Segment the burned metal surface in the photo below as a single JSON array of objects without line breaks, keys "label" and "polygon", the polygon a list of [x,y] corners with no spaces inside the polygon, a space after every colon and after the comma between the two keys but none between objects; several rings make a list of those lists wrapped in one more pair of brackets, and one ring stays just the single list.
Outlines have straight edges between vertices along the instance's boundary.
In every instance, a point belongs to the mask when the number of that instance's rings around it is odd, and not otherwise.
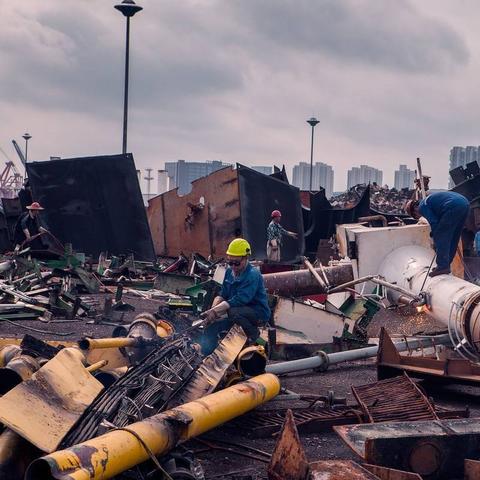
[{"label": "burned metal surface", "polygon": [[286,230],[298,233],[298,239],[283,237],[281,252],[281,262],[286,263],[298,261],[304,253],[304,229],[299,189],[273,177],[262,174],[245,166],[237,164],[239,195],[241,218],[241,234],[248,240],[252,247],[252,256],[256,259],[263,260],[267,258],[267,227],[271,220],[271,212],[276,209],[282,211],[282,225]]},{"label": "burned metal surface", "polygon": [[268,469],[268,480],[306,480],[309,476],[309,465],[297,431],[291,410],[287,410],[285,421],[274,449]]},{"label": "burned metal surface", "polygon": [[413,377],[425,379],[429,378],[448,383],[456,383],[470,385],[480,385],[480,366],[476,363],[460,358],[453,358],[437,359],[437,357],[401,355],[395,347],[386,330],[382,329],[380,336],[379,350],[377,356],[377,375],[379,380],[394,377],[404,372]]},{"label": "burned metal surface", "polygon": [[134,254],[136,259],[150,261],[155,258],[153,246],[133,157],[131,154],[89,157],[33,162],[29,162],[26,166],[34,197],[45,209],[41,214],[49,230],[60,240],[65,243],[71,243],[76,250],[97,257],[101,251],[116,255],[130,252]]},{"label": "burned metal surface", "polygon": [[70,349],[63,349],[28,380],[25,381],[0,398],[0,421],[45,452],[51,452],[55,450],[64,436],[104,387],[86,369],[82,364],[83,356],[78,350]]},{"label": "burned metal surface", "polygon": [[371,384],[352,387],[352,391],[369,422],[405,421],[409,420],[413,421],[420,420],[436,420],[438,417],[431,403],[414,382],[406,374],[390,379],[384,380]]},{"label": "burned metal surface", "polygon": [[366,462],[382,466],[397,468],[417,473],[430,479],[455,478],[463,473],[463,459],[468,458],[478,458],[480,449],[480,421],[472,419],[458,419],[454,420],[437,420],[409,422],[381,423],[334,427],[335,431],[350,448]]},{"label": "burned metal surface", "polygon": [[247,338],[242,328],[238,325],[234,325],[222,340],[212,354],[205,357],[199,367],[195,372],[180,394],[171,401],[170,407],[193,401],[213,392],[224,376],[227,370],[233,363],[241,351],[247,340]]}]

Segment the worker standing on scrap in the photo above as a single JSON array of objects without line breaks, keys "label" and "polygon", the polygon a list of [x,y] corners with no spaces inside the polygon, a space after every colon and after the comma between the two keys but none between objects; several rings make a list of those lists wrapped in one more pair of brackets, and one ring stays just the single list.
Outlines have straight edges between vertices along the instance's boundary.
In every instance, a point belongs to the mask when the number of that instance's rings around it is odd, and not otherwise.
[{"label": "worker standing on scrap", "polygon": [[274,210],[271,214],[272,219],[267,228],[267,257],[269,261],[275,262],[279,262],[281,258],[282,237],[286,235],[296,239],[298,237],[297,233],[289,231],[283,228],[280,222],[282,216],[280,210]]},{"label": "worker standing on scrap", "polygon": [[46,228],[43,227],[41,220],[39,216],[39,212],[45,210],[38,202],[34,202],[27,207],[27,212],[21,215],[16,224],[14,236],[15,243],[19,248],[24,244],[34,250],[40,250],[45,248],[38,234],[48,232]]},{"label": "worker standing on scrap", "polygon": [[437,192],[431,194],[419,202],[418,200],[410,200],[406,205],[406,210],[408,214],[414,218],[418,219],[422,216],[429,222],[431,229],[430,235],[433,239],[436,253],[436,260],[437,266],[430,272],[429,276],[433,277],[438,275],[450,273],[450,265],[454,259],[463,228],[469,212],[469,202],[465,197],[457,193],[449,191]]},{"label": "worker standing on scrap", "polygon": [[[260,271],[251,265],[248,259],[251,253],[250,245],[245,239],[237,238],[230,243],[226,252],[228,265],[220,294],[214,300],[210,309],[202,313],[202,317],[206,319],[207,323],[216,323],[209,328],[209,334],[216,333],[229,329],[234,323],[242,327],[251,343],[265,344],[260,337],[259,326],[267,323],[270,317],[270,309],[268,305],[266,292]],[[229,317],[224,320],[220,319],[225,313]]]}]

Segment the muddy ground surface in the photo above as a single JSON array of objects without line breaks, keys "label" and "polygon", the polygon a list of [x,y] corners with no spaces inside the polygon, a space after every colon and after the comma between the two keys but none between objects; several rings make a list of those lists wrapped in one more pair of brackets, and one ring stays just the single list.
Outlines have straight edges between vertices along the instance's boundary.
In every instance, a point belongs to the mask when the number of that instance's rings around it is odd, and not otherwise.
[{"label": "muddy ground surface", "polygon": [[[206,479],[237,479],[252,480],[266,478],[267,454],[271,454],[276,441],[273,437],[258,439],[250,438],[247,431],[238,426],[234,429],[224,426],[208,433],[205,437],[214,442],[225,441],[248,446],[249,450],[234,445],[229,447],[235,450],[242,450],[243,455],[230,451],[212,449],[204,444],[196,441],[189,442],[186,446],[195,452],[205,472]],[[373,359],[331,366],[326,372],[320,373],[311,372],[292,374],[281,378],[282,386],[296,393],[325,395],[332,390],[337,397],[346,397],[348,404],[354,405],[355,401],[351,390],[351,386],[368,384],[376,381],[376,369]],[[74,341],[84,336],[101,337],[111,336],[114,326],[94,323],[94,318],[84,318],[77,321],[64,321],[58,318],[49,323],[38,321],[16,321],[17,325],[2,321],[0,325],[0,337],[21,337],[27,332],[39,338]],[[417,333],[434,333],[445,329],[425,316],[404,310],[394,312],[385,310],[376,315],[369,328],[369,334],[375,338],[383,325],[391,334],[410,335]],[[325,459],[347,459],[361,461],[340,439],[332,430],[300,437],[310,462]],[[425,384],[426,391],[439,406],[460,409],[470,406],[471,416],[480,416],[480,388],[472,387],[449,386],[441,388]],[[145,300],[126,293],[122,300],[132,305],[136,310],[119,313],[113,322],[128,324],[141,312],[155,313],[165,304],[158,300]],[[302,407],[307,405],[303,402],[271,402],[260,409],[268,410]],[[90,296],[92,301],[98,303],[98,314],[101,314],[105,295]],[[252,455],[263,458],[262,461],[252,458]]]}]

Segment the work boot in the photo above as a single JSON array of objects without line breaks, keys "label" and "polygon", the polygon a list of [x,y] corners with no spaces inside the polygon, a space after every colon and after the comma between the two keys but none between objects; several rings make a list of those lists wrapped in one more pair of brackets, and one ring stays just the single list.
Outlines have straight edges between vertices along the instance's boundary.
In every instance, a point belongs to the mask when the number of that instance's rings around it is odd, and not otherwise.
[{"label": "work boot", "polygon": [[436,267],[430,272],[429,277],[434,277],[440,275],[446,274],[450,274],[451,272],[450,268],[449,267],[440,269],[437,267]]}]

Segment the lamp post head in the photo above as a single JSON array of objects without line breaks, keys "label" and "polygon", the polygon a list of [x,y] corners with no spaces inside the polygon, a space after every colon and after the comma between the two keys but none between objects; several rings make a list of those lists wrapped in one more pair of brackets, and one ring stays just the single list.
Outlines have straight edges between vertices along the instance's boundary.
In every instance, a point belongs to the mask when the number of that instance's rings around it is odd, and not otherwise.
[{"label": "lamp post head", "polygon": [[113,7],[118,10],[126,17],[133,17],[135,14],[143,9],[144,8],[138,5],[132,0],[123,0],[121,4],[118,4]]},{"label": "lamp post head", "polygon": [[310,126],[314,127],[319,123],[320,123],[315,117],[311,117],[307,122]]},{"label": "lamp post head", "polygon": [[21,137],[26,141],[27,141],[33,137],[28,133],[26,133]]}]

